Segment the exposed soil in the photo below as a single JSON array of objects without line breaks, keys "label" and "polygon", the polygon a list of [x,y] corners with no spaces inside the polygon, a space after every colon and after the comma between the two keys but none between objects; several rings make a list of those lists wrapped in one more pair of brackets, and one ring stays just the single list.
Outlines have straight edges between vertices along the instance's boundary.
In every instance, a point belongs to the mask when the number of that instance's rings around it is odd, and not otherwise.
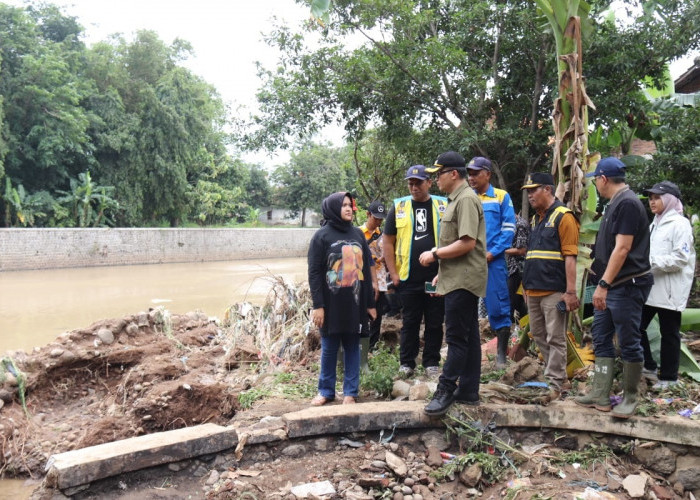
[{"label": "exposed soil", "polygon": [[[54,342],[30,353],[14,352],[4,359],[4,384],[0,390],[0,437],[2,441],[1,476],[42,478],[47,459],[53,454],[126,438],[210,422],[226,426],[236,421],[256,421],[267,415],[278,415],[307,406],[317,378],[318,339],[309,334],[291,363],[281,358],[260,370],[260,353],[250,337],[240,336],[234,348],[226,347],[218,322],[200,313],[171,316],[160,309],[128,317],[98,322],[91,327],[66,333]],[[562,435],[512,431],[505,441],[512,443],[548,444],[547,452],[508,468],[497,481],[477,480],[472,486],[457,478],[438,481],[427,473],[439,469],[439,464],[427,464],[425,432],[399,431],[391,442],[379,443],[379,435],[334,436],[248,447],[240,461],[230,452],[112,478],[92,485],[88,491],[72,492],[76,498],[233,498],[296,498],[289,493],[291,485],[330,479],[339,498],[406,498],[405,479],[379,464],[388,450],[404,460],[415,478],[408,490],[425,498],[462,498],[482,491],[484,498],[499,498],[508,491],[507,482],[521,474],[522,498],[572,498],[594,484],[615,492],[616,498],[627,498],[619,482],[630,474],[645,473],[669,494],[668,498],[689,498],[687,492],[673,490],[662,475],[646,468],[627,456],[601,459],[594,468],[574,468],[571,464],[551,465],[552,449],[580,447],[582,440],[590,444],[590,437],[562,441]],[[250,409],[242,410],[238,395],[247,390],[269,386],[271,376],[285,372],[300,392],[283,394],[270,391]],[[465,443],[454,438],[442,448],[454,454],[462,453]],[[386,334],[395,340],[398,321],[388,321]],[[629,452],[630,447],[614,440],[605,443],[615,450]],[[338,442],[344,436],[362,444],[358,448]],[[302,453],[284,451],[292,444],[302,444]],[[22,406],[19,394],[26,394],[26,413]],[[362,394],[362,401],[372,400],[373,394]],[[37,491],[36,498],[46,497],[47,491]],[[27,380],[12,376],[22,372]],[[491,369],[487,359],[483,370]]]}]

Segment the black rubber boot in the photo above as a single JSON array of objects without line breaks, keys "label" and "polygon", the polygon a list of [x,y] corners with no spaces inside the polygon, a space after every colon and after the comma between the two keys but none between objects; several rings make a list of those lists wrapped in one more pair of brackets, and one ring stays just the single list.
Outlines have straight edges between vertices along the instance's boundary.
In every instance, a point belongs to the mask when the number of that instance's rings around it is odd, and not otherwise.
[{"label": "black rubber boot", "polygon": [[497,330],[497,355],[496,368],[503,368],[506,366],[507,358],[508,343],[510,335],[510,327],[504,327]]},{"label": "black rubber boot", "polygon": [[595,367],[592,388],[587,394],[573,399],[576,403],[582,406],[594,408],[607,412],[611,410],[610,397],[610,391],[612,386],[614,373],[614,358],[607,358],[597,357],[595,361]]},{"label": "black rubber boot", "polygon": [[622,402],[613,408],[612,413],[613,416],[626,419],[633,415],[638,403],[638,388],[644,363],[638,362],[623,362],[623,398]]}]

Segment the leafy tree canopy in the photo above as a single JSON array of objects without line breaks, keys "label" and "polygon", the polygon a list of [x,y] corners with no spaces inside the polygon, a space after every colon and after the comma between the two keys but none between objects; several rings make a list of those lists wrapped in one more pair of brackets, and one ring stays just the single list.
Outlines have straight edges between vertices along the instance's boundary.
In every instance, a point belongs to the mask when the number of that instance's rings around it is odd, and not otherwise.
[{"label": "leafy tree canopy", "polygon": [[[515,191],[529,171],[548,169],[551,152],[547,144],[552,132],[549,117],[556,85],[556,72],[551,37],[533,2],[510,0],[496,2],[481,0],[334,0],[327,24],[309,23],[300,34],[280,26],[268,33],[268,42],[282,53],[277,68],[261,72],[264,83],[258,94],[261,112],[251,118],[251,131],[244,137],[250,147],[286,147],[297,137],[306,137],[334,120],[344,125],[350,139],[361,139],[368,129],[374,129],[411,163],[429,163],[441,151],[454,148],[467,156],[486,155],[496,162],[495,183]],[[584,68],[589,94],[598,109],[589,116],[593,125],[614,125],[641,102],[641,82],[646,78],[662,81],[666,62],[699,46],[700,6],[697,2],[665,1],[651,2],[623,1],[628,15],[624,23],[612,16],[607,2],[591,2],[591,24],[585,38]],[[320,38],[320,45],[312,47],[308,42]]]}]

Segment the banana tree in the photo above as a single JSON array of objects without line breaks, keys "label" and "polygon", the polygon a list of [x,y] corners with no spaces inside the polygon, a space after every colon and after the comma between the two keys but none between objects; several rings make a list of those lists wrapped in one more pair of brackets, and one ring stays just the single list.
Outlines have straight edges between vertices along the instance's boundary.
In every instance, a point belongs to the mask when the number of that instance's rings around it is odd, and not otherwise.
[{"label": "banana tree", "polygon": [[596,109],[594,105],[587,95],[583,76],[582,29],[588,25],[588,14],[591,8],[584,0],[535,0],[539,9],[547,19],[554,38],[558,67],[558,96],[555,100],[552,118],[555,137],[553,152],[552,173],[557,181],[556,196],[563,201],[579,216],[586,212],[581,200],[585,198],[584,191],[584,174],[592,163],[597,163],[597,157],[589,158],[588,151],[588,108]]}]

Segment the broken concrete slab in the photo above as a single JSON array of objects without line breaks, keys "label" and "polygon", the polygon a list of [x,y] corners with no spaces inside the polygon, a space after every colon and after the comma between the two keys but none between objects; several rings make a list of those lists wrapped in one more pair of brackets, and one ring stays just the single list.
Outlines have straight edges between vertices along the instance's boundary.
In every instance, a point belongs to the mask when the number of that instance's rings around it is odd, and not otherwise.
[{"label": "broken concrete slab", "polygon": [[209,423],[193,427],[184,428],[171,431],[145,435],[58,454],[51,456],[46,466],[47,473],[46,480],[47,486],[63,489],[84,484],[115,475],[171,462],[175,462],[232,448],[237,444],[238,438],[234,429]]},{"label": "broken concrete slab", "polygon": [[510,404],[491,405],[487,404],[474,408],[462,406],[464,412],[486,421],[493,421],[497,426],[554,428],[581,431],[587,431],[683,445],[697,446],[697,438],[700,432],[700,422],[677,416],[665,417],[661,420],[656,418],[634,416],[628,419],[615,418],[611,414],[579,406],[571,401],[557,401],[547,406]]},{"label": "broken concrete slab", "polygon": [[[218,452],[239,446],[241,454],[245,445],[320,435],[373,431],[383,429],[444,427],[442,419],[428,417],[423,412],[425,401],[392,401],[363,403],[354,405],[333,405],[307,408],[247,427],[225,427],[209,424],[143,436],[54,455],[47,465],[47,485],[64,489],[122,473]],[[616,419],[609,414],[580,407],[569,401],[562,401],[546,406],[507,404],[483,404],[478,407],[455,405],[451,411],[455,416],[460,411],[475,419],[505,427],[554,428],[625,436],[648,440],[695,446],[700,423],[679,417],[665,417],[661,426],[659,418],[635,417],[625,420]],[[693,477],[689,482],[695,484]]]},{"label": "broken concrete slab", "polygon": [[424,401],[401,401],[397,402],[374,402],[351,405],[330,405],[318,407],[312,407],[282,415],[287,425],[288,438],[305,437],[324,434],[332,434],[396,428],[415,428],[441,426],[441,422],[433,420],[423,413]]}]

